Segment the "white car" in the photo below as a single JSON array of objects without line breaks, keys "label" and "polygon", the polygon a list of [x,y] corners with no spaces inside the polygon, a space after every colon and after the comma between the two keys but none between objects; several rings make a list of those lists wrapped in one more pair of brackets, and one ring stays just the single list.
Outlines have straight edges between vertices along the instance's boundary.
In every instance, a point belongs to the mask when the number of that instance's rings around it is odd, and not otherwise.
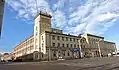
[{"label": "white car", "polygon": [[64,57],[59,57],[58,61],[59,60],[66,60],[62,58]]},{"label": "white car", "polygon": [[119,52],[115,55],[118,56],[119,56]]},{"label": "white car", "polygon": [[108,53],[109,58],[111,55],[111,53]]}]

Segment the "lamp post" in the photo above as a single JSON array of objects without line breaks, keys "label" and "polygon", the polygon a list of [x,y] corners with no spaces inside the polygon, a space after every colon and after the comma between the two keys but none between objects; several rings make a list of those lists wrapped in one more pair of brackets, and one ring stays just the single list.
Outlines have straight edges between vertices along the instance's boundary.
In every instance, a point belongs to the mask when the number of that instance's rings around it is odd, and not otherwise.
[{"label": "lamp post", "polygon": [[101,39],[97,42],[96,43],[98,44],[98,48],[100,57],[102,57],[101,52],[100,45],[100,41],[102,41],[102,39]]}]

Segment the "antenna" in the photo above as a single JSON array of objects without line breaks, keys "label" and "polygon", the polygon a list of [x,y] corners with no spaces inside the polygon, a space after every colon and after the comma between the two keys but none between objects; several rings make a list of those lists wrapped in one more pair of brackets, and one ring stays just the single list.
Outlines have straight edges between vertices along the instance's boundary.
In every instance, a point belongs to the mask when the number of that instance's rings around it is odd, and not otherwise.
[{"label": "antenna", "polygon": [[37,14],[38,12],[38,7],[37,0],[35,0],[36,4]]},{"label": "antenna", "polygon": [[44,9],[45,15],[47,15],[46,9]]}]

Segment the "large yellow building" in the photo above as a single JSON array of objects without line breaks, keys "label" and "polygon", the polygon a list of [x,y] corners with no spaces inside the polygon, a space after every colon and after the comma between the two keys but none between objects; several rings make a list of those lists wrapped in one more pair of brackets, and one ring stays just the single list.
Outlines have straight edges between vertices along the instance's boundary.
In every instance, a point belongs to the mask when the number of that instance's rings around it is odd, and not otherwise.
[{"label": "large yellow building", "polygon": [[35,18],[34,23],[34,35],[33,35],[24,41],[22,42],[13,49],[11,58],[17,59],[28,60],[53,60],[61,58],[64,59],[72,59],[84,57],[99,57],[106,56],[110,53],[112,53],[116,51],[116,47],[115,43],[104,41],[104,37],[97,36],[89,34],[84,34],[77,36],[75,36],[67,34],[63,34],[62,30],[51,28],[51,20],[52,16],[47,13],[40,12]]}]

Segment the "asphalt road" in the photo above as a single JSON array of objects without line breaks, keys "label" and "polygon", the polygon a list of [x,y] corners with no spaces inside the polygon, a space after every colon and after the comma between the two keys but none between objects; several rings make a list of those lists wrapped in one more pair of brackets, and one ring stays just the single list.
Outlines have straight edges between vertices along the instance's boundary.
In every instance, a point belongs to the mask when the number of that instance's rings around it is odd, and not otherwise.
[{"label": "asphalt road", "polygon": [[1,63],[0,66],[0,70],[119,70],[119,57],[109,57],[107,58],[88,58],[84,59],[68,60],[57,61],[43,62],[25,62],[9,63]]}]

